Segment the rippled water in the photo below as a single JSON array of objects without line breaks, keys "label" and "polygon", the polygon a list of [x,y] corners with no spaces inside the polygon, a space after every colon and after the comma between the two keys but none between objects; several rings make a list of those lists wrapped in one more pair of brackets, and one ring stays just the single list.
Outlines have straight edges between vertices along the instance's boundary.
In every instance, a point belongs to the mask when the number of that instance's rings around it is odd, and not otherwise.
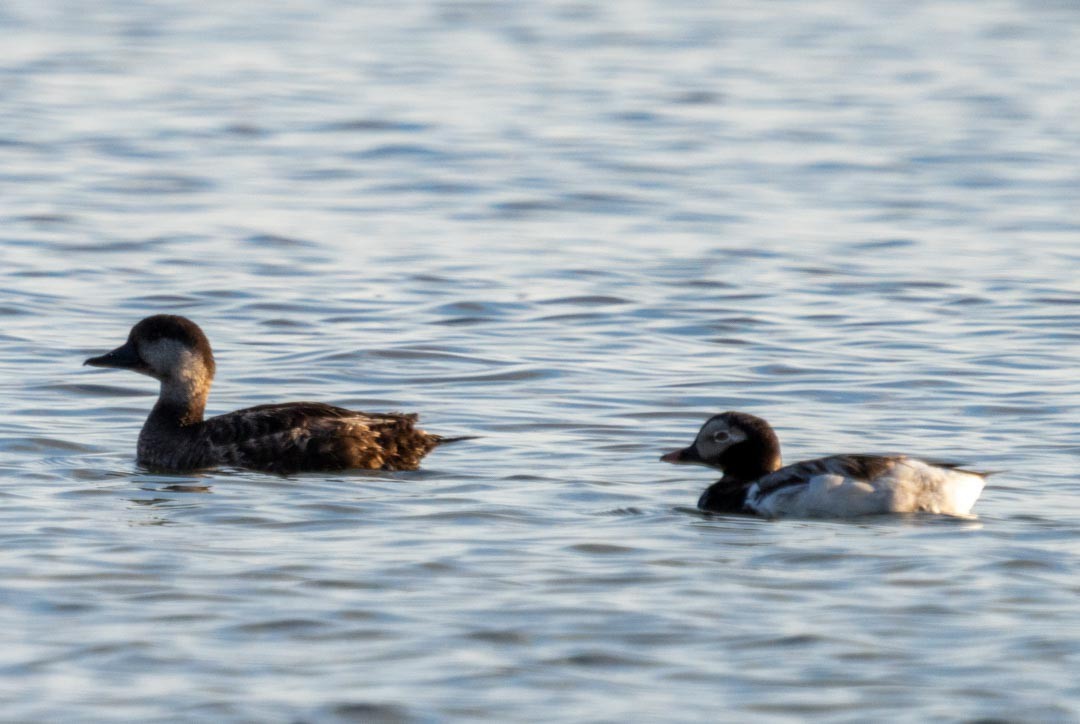
[{"label": "rippled water", "polygon": [[[231,3],[211,11],[186,3],[15,1],[0,6],[0,367],[6,414],[0,421],[1,699],[4,719],[433,720],[482,717],[496,720],[1075,719],[1080,717],[1080,480],[1080,323],[1080,14],[1073,2],[802,3],[581,2]],[[237,471],[162,477],[134,466],[135,437],[156,391],[149,379],[79,367],[84,358],[120,343],[132,322],[153,312],[186,313],[207,329],[220,363],[209,411],[306,398],[367,409],[420,411],[429,430],[484,437],[435,451],[418,473],[271,476]],[[707,414],[743,408],[775,422],[790,460],[837,451],[900,450],[999,470],[968,521],[922,517],[770,522],[694,511],[708,471],[659,465],[658,454],[689,441]]]}]

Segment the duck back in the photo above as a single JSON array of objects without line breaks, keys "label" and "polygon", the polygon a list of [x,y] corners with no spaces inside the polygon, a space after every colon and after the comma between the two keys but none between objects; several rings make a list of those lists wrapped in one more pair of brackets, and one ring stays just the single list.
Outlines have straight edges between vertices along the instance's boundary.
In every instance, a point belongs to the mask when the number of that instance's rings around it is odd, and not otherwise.
[{"label": "duck back", "polygon": [[418,468],[422,458],[443,439],[416,427],[417,415],[396,413],[368,414],[321,403],[296,402],[264,405],[238,410],[173,430],[155,424],[154,415],[147,422],[139,441],[139,462],[149,467],[173,470],[195,469],[218,466],[234,466],[285,474],[302,471],[333,471],[353,468],[395,470],[412,470]]}]

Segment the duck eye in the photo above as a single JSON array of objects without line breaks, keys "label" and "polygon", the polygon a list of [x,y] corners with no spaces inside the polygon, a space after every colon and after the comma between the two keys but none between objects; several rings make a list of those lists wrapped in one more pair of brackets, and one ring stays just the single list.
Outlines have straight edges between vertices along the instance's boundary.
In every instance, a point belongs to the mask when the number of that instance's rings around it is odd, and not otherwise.
[{"label": "duck eye", "polygon": [[716,442],[727,442],[730,438],[730,434],[725,431],[716,432],[713,436],[713,440]]}]

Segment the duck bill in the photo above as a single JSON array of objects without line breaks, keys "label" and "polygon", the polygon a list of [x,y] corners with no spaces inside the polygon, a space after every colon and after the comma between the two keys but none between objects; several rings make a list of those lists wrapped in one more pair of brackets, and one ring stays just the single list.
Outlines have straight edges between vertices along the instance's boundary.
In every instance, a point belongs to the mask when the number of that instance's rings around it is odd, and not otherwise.
[{"label": "duck bill", "polygon": [[84,366],[138,370],[142,370],[145,366],[134,345],[125,342],[125,344],[103,355],[90,358],[84,361]]},{"label": "duck bill", "polygon": [[660,458],[660,461],[673,464],[704,464],[697,450],[695,444],[689,447],[667,453]]}]

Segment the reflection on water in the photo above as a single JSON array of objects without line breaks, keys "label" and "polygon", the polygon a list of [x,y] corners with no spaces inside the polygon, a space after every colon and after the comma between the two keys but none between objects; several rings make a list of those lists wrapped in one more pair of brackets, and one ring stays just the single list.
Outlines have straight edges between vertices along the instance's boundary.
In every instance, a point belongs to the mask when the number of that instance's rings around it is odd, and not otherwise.
[{"label": "reflection on water", "polygon": [[[1079,24],[1069,4],[951,2],[874,8],[840,0],[803,7],[769,4],[595,3],[235,4],[202,14],[185,5],[99,3],[91,8],[18,0],[0,9],[6,51],[0,59],[1,380],[7,413],[0,422],[4,629],[0,699],[11,720],[121,718],[419,721],[453,718],[610,720],[868,718],[1069,720],[1078,715],[1077,538],[1080,528],[1077,262]],[[279,477],[236,471],[163,476],[134,467],[135,438],[156,393],[150,380],[78,367],[152,312],[186,313],[206,329],[219,359],[210,412],[287,399],[314,399],[362,409],[418,411],[433,431],[482,437],[433,452],[422,471]],[[844,523],[707,516],[692,508],[710,473],[662,466],[655,458],[693,434],[708,413],[747,409],[775,422],[790,460],[835,452],[895,449],[999,470],[968,521],[909,515]]]}]

